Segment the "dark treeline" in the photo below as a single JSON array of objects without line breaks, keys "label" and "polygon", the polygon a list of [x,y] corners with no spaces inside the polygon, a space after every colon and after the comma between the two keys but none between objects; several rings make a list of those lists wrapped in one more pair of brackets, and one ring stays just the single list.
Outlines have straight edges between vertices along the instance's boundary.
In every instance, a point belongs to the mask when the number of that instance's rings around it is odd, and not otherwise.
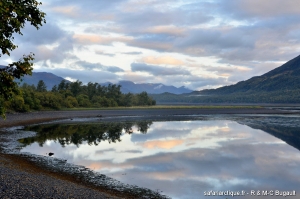
[{"label": "dark treeline", "polygon": [[141,133],[146,134],[152,123],[151,121],[139,121],[135,122],[126,122],[96,123],[74,124],[51,124],[47,125],[27,126],[24,130],[34,131],[38,134],[34,137],[25,138],[18,140],[26,146],[36,142],[41,146],[48,140],[56,141],[56,142],[60,143],[63,147],[67,145],[74,144],[78,147],[82,143],[86,142],[90,145],[98,145],[100,142],[107,141],[110,143],[120,142],[121,140],[120,136],[124,133],[130,134],[135,133],[132,128],[133,126],[137,127],[137,131]]},{"label": "dark treeline", "polygon": [[278,91],[260,92],[240,92],[228,94],[222,94],[224,95],[219,94],[207,95],[197,93],[185,94],[178,95],[169,93],[157,94],[151,94],[150,96],[158,102],[169,103],[175,102],[184,103],[300,103],[300,89],[296,89],[294,90],[282,90]]},{"label": "dark treeline", "polygon": [[37,85],[29,85],[25,83],[19,88],[20,92],[14,95],[12,101],[5,101],[0,98],[0,103],[3,103],[6,109],[22,112],[26,112],[30,110],[53,109],[84,107],[88,108],[115,107],[122,106],[126,107],[135,106],[144,106],[155,105],[157,102],[148,96],[147,92],[143,92],[138,94],[134,94],[130,93],[124,94],[120,91],[121,85],[110,84],[106,86],[103,86],[97,83],[93,83],[89,82],[87,85],[83,85],[81,81],[72,82],[68,82],[64,80],[60,82],[60,84],[53,87],[51,91],[47,91],[47,87],[41,79]]}]

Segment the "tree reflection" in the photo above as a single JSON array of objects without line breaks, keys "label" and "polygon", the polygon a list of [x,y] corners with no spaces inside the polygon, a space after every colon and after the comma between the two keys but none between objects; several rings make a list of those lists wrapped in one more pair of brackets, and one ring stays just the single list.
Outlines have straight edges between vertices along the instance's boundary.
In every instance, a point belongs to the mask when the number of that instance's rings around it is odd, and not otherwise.
[{"label": "tree reflection", "polygon": [[52,124],[44,125],[30,126],[25,128],[26,131],[33,131],[37,132],[36,137],[30,137],[18,140],[26,146],[36,142],[41,146],[47,141],[52,141],[59,142],[63,147],[67,145],[74,144],[78,147],[82,143],[86,142],[90,145],[97,145],[103,141],[107,141],[110,143],[121,142],[121,135],[124,133],[130,134],[134,133],[133,131],[133,127],[136,126],[138,132],[145,134],[153,123],[150,121],[139,121],[137,122],[114,122],[100,123],[68,124]]}]

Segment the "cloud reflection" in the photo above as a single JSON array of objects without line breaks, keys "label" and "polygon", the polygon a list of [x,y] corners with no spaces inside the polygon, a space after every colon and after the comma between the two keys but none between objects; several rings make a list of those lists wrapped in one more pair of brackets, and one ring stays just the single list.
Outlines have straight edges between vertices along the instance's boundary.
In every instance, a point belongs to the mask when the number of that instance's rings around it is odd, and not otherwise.
[{"label": "cloud reflection", "polygon": [[[203,191],[225,191],[276,190],[286,191],[291,190],[299,191],[300,183],[300,155],[298,150],[284,143],[279,139],[260,130],[251,128],[233,121],[219,120],[199,121],[154,122],[150,127],[147,134],[126,134],[121,136],[121,142],[111,144],[103,142],[97,146],[90,146],[85,142],[78,148],[67,145],[64,150],[57,153],[63,156],[67,154],[75,164],[84,165],[124,182],[160,191],[174,198],[204,198]],[[38,145],[34,144],[24,149],[24,151],[35,152],[39,150]],[[59,148],[55,142],[48,146],[54,147],[50,150]],[[249,199],[258,197],[247,195],[241,198]],[[263,198],[273,198],[271,195]],[[225,197],[213,197],[219,199]]]},{"label": "cloud reflection", "polygon": [[151,141],[145,142],[142,146],[149,149],[157,148],[166,149],[170,149],[175,147],[184,143],[184,141],[182,140],[169,140],[165,141]]}]

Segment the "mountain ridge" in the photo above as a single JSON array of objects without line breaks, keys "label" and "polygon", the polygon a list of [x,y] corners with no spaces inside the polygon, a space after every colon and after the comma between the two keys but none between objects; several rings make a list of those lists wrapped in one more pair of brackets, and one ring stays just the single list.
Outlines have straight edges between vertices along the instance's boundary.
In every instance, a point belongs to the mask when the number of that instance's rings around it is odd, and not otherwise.
[{"label": "mountain ridge", "polygon": [[150,95],[159,103],[300,103],[300,55],[282,65],[260,76],[253,77],[247,80],[241,81],[233,85],[225,86],[215,89],[209,89],[198,91],[194,91],[188,94],[175,95],[168,93]]},{"label": "mountain ridge", "polygon": [[[182,86],[183,87],[168,86],[161,83],[143,83],[137,84],[131,81],[127,80],[122,80],[117,83],[117,85],[121,85],[121,92],[126,93],[135,93],[133,94],[140,93],[144,91],[145,91],[150,94],[158,94],[166,92],[177,94],[189,93],[193,91],[189,89]],[[21,84],[26,83],[30,85],[34,84],[36,86],[38,83],[38,81],[43,80],[47,86],[47,90],[51,90],[54,85],[58,85],[61,81],[66,79],[49,72],[34,72],[33,71],[32,76],[27,75],[23,77],[23,82],[22,80]],[[101,85],[103,85],[107,86],[109,84],[113,84],[110,82],[101,83],[97,82]]]},{"label": "mountain ridge", "polygon": [[198,92],[204,94],[228,94],[242,92],[259,92],[264,91],[266,92],[282,90],[289,90],[300,89],[300,55],[280,66],[260,76],[255,76],[247,80],[241,81],[233,85],[225,86],[220,88],[214,89],[207,89]]}]

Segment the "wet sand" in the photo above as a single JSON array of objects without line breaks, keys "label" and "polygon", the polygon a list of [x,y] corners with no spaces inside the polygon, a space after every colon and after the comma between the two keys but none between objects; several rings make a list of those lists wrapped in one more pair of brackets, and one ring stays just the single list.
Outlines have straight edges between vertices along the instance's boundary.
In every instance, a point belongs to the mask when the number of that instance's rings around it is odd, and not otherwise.
[{"label": "wet sand", "polygon": [[[139,195],[134,193],[129,193],[115,192],[114,190],[106,189],[89,184],[79,179],[75,176],[50,171],[37,165],[26,158],[16,154],[5,154],[0,149],[0,198],[143,198]],[[102,110],[80,111],[46,111],[17,114],[7,114],[7,120],[0,120],[0,128],[26,125],[55,120],[78,118],[97,117],[100,119],[106,119],[113,120],[120,116],[133,116],[142,117],[146,116],[152,118],[159,117],[169,119],[175,116],[200,115],[233,114],[291,114],[290,112],[270,109],[260,108],[211,108],[189,109],[159,109],[115,110]],[[0,129],[0,133],[5,133],[5,130]],[[5,140],[0,140],[0,142],[5,142]]]},{"label": "wet sand", "polygon": [[130,116],[157,116],[169,118],[169,117],[181,115],[202,115],[233,114],[292,114],[291,112],[264,108],[201,108],[195,109],[187,108],[175,109],[139,109],[117,110],[95,110],[73,111],[45,111],[26,113],[7,114],[7,120],[0,120],[0,128],[13,126],[26,125],[55,120],[62,119],[78,118],[91,117],[107,117]]}]

